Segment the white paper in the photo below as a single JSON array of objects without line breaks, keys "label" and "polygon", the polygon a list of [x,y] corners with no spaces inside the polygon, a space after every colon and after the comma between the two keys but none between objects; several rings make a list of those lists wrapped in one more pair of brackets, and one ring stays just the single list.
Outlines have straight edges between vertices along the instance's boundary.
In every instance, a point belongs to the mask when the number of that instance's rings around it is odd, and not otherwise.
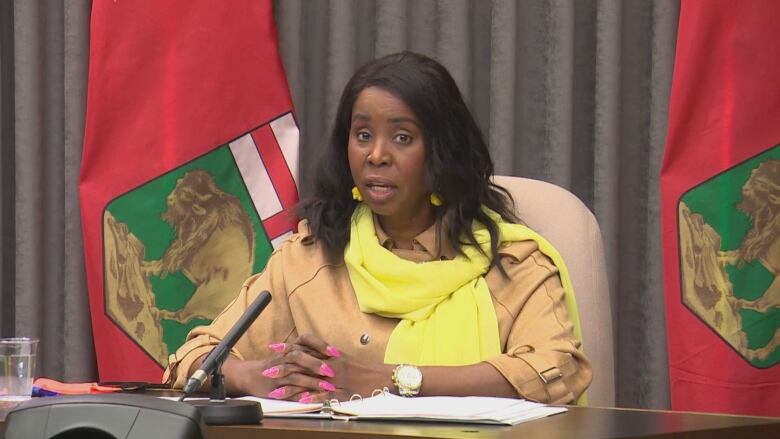
[{"label": "white paper", "polygon": [[567,411],[565,407],[553,407],[520,399],[481,397],[428,397],[406,398],[387,393],[366,399],[344,402],[332,407],[337,413],[356,417],[356,419],[388,419],[433,420],[453,422],[506,424],[511,425]]},{"label": "white paper", "polygon": [[[388,393],[384,393],[373,397],[331,404],[334,414],[321,412],[323,405],[319,403],[304,404],[296,402],[268,399],[248,396],[237,398],[261,403],[264,416],[278,417],[353,420],[392,420],[429,421],[513,425],[568,411],[565,407],[555,407],[520,399],[481,397],[425,397],[407,398]],[[178,397],[160,397],[164,399],[178,400]],[[209,399],[207,398],[189,398],[193,399]]]}]

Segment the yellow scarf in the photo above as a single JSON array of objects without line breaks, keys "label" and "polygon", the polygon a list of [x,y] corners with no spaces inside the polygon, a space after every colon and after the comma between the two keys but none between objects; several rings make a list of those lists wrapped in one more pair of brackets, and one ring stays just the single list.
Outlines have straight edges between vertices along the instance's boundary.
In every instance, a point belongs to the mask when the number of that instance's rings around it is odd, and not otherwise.
[{"label": "yellow scarf", "polygon": [[[362,203],[353,212],[349,244],[346,249],[344,258],[361,311],[401,319],[389,338],[384,360],[388,364],[406,363],[420,365],[469,365],[497,356],[501,353],[497,319],[490,292],[483,276],[488,271],[491,257],[489,233],[485,227],[475,222],[473,232],[485,255],[473,246],[463,246],[464,255],[458,255],[453,260],[418,263],[400,258],[378,243],[371,210]],[[565,304],[577,338],[582,340],[577,309],[569,274],[560,255],[545,239],[525,226],[504,222],[498,214],[485,208],[486,211],[497,224],[501,243],[532,240],[538,244],[540,251],[549,257],[557,267],[565,290]]]}]

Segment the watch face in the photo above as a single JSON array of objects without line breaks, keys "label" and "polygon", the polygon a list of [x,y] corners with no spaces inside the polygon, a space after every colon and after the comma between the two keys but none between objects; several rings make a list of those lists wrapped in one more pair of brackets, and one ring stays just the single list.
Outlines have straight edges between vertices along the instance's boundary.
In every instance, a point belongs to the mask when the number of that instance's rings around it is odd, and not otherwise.
[{"label": "watch face", "polygon": [[411,366],[404,366],[399,369],[397,376],[399,382],[407,386],[414,387],[418,386],[422,380],[422,376],[421,372],[418,368]]}]

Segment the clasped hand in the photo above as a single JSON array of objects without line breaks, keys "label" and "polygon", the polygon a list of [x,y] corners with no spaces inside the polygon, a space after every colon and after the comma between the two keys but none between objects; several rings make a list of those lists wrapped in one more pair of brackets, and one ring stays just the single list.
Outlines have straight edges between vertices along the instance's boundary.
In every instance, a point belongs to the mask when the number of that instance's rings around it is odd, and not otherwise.
[{"label": "clasped hand", "polygon": [[385,381],[389,381],[391,372],[386,365],[377,365],[373,366],[347,358],[335,347],[328,344],[318,337],[311,334],[300,335],[293,343],[275,343],[268,346],[275,353],[266,360],[250,360],[241,362],[236,371],[239,391],[262,397],[295,401],[306,403],[323,401],[334,398],[341,400],[349,399],[352,394],[369,395],[374,389],[388,385]]}]

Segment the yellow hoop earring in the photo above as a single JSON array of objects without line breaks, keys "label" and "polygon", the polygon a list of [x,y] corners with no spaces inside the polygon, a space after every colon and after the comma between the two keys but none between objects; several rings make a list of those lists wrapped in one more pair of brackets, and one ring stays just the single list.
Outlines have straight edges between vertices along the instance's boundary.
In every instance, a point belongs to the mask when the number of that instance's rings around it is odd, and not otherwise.
[{"label": "yellow hoop earring", "polygon": [[440,196],[436,193],[432,193],[430,196],[430,201],[433,206],[440,206],[444,203],[443,202]]},{"label": "yellow hoop earring", "polygon": [[357,186],[354,186],[352,189],[352,198],[357,201],[360,202],[363,200],[362,195],[359,190]]}]

